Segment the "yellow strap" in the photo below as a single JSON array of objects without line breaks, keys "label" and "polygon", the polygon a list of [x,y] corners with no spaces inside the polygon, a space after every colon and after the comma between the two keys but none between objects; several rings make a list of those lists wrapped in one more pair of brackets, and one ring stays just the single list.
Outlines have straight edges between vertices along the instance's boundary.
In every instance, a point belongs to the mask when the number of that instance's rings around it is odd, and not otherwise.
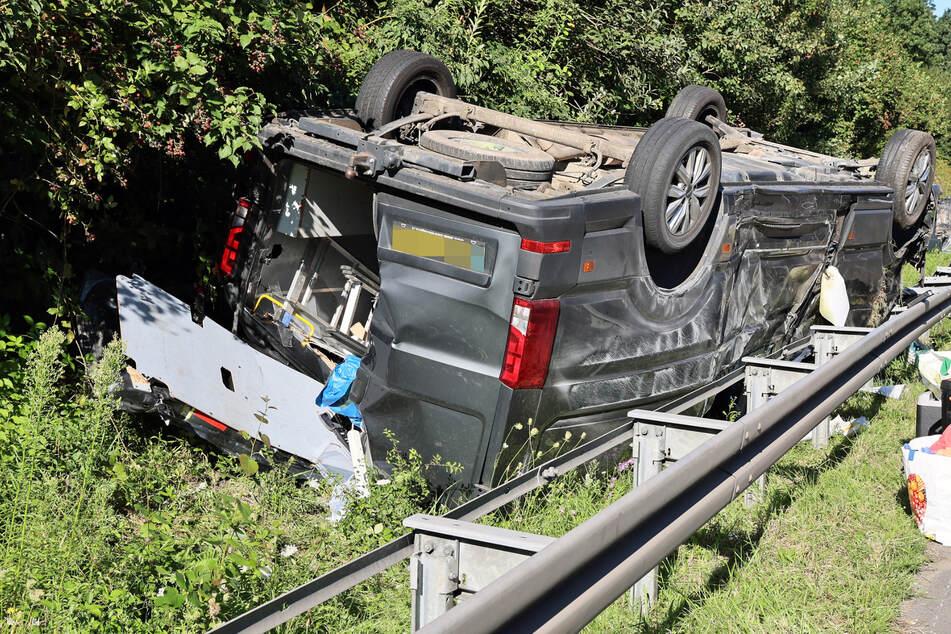
[{"label": "yellow strap", "polygon": [[[308,320],[293,311],[290,311],[292,316],[304,323],[309,327],[310,331],[307,335],[305,340],[302,342],[302,346],[306,346],[312,337],[315,331],[314,325]],[[283,310],[284,303],[267,294],[262,294],[257,300],[254,307],[253,312],[257,311],[258,307],[263,299],[267,299],[280,309]],[[304,335],[305,333],[297,329],[293,329]]]}]

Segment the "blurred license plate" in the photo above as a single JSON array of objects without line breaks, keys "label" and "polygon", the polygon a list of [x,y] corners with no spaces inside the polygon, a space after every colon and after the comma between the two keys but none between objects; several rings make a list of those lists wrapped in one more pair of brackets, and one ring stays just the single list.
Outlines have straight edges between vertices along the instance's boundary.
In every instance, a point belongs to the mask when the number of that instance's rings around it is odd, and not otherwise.
[{"label": "blurred license plate", "polygon": [[448,235],[398,222],[392,229],[392,248],[397,251],[478,272],[485,272],[485,259],[486,247],[485,242]]}]

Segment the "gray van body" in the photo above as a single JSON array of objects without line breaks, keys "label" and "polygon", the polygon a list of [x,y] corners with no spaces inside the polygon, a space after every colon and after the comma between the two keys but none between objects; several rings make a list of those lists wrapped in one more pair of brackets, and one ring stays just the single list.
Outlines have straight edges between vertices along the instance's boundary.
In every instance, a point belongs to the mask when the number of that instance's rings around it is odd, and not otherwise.
[{"label": "gray van body", "polygon": [[[804,333],[816,318],[820,274],[833,263],[845,278],[850,302],[849,325],[863,326],[881,323],[899,297],[901,265],[921,257],[927,227],[904,231],[893,228],[892,189],[851,171],[783,158],[723,154],[719,212],[711,217],[696,255],[665,255],[645,245],[639,197],[623,185],[609,185],[548,197],[527,195],[484,180],[414,146],[412,155],[403,146],[333,122],[341,114],[275,119],[260,132],[273,181],[255,204],[254,240],[245,249],[235,306],[240,329],[262,342],[268,327],[254,311],[262,293],[291,293],[290,272],[301,266],[312,243],[356,236],[376,246],[379,286],[366,344],[346,348],[363,358],[351,395],[363,415],[373,457],[380,467],[394,437],[402,449],[416,449],[424,459],[457,462],[463,469],[457,481],[489,487],[529,453],[550,451],[566,438],[598,435],[623,421],[629,408],[659,405],[735,369],[743,356],[772,349]],[[560,312],[546,381],[541,389],[511,389],[500,381],[514,298],[559,300]],[[484,264],[477,271],[393,249],[393,228],[410,226],[484,245]],[[306,194],[312,205],[290,215],[288,175],[302,164],[323,184]],[[352,180],[344,177],[357,154],[374,156],[378,170]],[[571,243],[567,252],[541,254],[519,248],[523,240]],[[305,373],[307,361],[291,360],[272,332],[270,350]],[[325,221],[346,231],[327,230]],[[286,272],[274,273],[283,260]]]}]

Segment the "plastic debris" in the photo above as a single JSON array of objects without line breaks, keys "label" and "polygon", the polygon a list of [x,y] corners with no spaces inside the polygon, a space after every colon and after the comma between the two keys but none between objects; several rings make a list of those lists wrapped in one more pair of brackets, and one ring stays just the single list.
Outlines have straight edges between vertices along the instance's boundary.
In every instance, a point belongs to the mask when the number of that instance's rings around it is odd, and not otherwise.
[{"label": "plastic debris", "polygon": [[930,350],[917,353],[917,363],[921,377],[926,385],[937,398],[941,399],[941,390],[940,386],[943,379],[948,378],[951,371],[951,352],[941,352]]},{"label": "plastic debris", "polygon": [[932,453],[944,456],[951,457],[951,426],[948,426],[941,435],[939,439],[929,447],[929,452]]},{"label": "plastic debris", "polygon": [[358,408],[349,398],[350,390],[360,364],[360,359],[353,355],[348,355],[343,362],[335,367],[328,378],[325,386],[318,395],[316,399],[316,405],[325,407],[348,418],[357,428],[361,427],[363,420]]},{"label": "plastic debris", "polygon": [[850,303],[848,297],[844,278],[835,266],[828,266],[822,274],[820,286],[819,313],[832,325],[842,328],[845,324],[850,310]]},{"label": "plastic debris", "polygon": [[869,423],[868,419],[864,416],[853,420],[845,420],[838,415],[830,421],[830,433],[839,433],[846,437],[851,437],[863,429],[867,428]]},{"label": "plastic debris", "polygon": [[[348,493],[351,489],[352,477],[350,480],[336,484],[331,491],[330,498],[327,502],[330,514],[326,519],[332,523],[336,523],[345,516],[348,497]],[[325,478],[321,477],[307,479],[307,485],[316,490],[319,490]]]},{"label": "plastic debris", "polygon": [[902,447],[904,468],[908,485],[909,499],[914,519],[923,535],[943,544],[951,544],[951,457],[930,453],[929,449],[939,440],[939,435],[917,437]]},{"label": "plastic debris", "polygon": [[354,472],[352,483],[354,491],[361,497],[368,497],[370,494],[367,481],[367,464],[363,449],[362,438],[361,432],[355,428],[349,431],[347,435],[348,444],[350,449]]},{"label": "plastic debris", "polygon": [[887,398],[900,399],[906,385],[902,384],[897,385],[877,386],[866,386],[861,388],[860,391],[880,395]]}]

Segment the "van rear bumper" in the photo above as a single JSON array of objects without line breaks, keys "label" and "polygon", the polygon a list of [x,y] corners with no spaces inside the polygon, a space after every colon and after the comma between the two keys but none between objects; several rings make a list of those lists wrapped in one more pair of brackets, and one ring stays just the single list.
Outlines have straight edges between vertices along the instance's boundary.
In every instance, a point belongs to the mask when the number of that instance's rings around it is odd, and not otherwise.
[{"label": "van rear bumper", "polygon": [[[465,485],[490,485],[499,478],[495,471],[504,445],[514,443],[515,424],[526,423],[537,411],[541,390],[513,390],[504,385],[494,373],[488,374],[461,367],[448,359],[441,361],[398,346],[373,345],[371,353],[362,362],[351,396],[359,405],[372,450],[374,463],[385,470],[391,466],[387,459],[390,449],[418,451],[424,464],[430,464],[426,474],[430,481],[443,486],[456,482]],[[450,462],[462,467],[461,472],[451,473]]]}]

